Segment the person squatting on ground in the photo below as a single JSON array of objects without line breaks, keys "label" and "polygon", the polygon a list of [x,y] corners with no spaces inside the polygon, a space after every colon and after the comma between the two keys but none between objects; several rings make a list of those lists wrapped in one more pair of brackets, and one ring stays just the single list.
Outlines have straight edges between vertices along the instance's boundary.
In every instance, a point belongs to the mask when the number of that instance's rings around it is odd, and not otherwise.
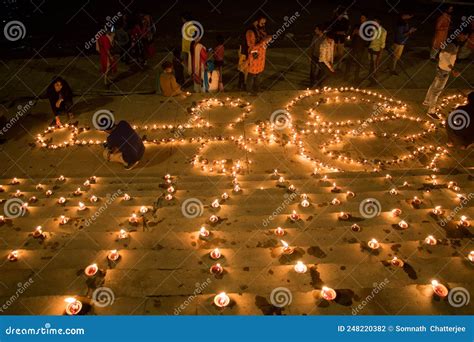
[{"label": "person squatting on ground", "polygon": [[67,115],[69,120],[73,119],[73,115],[71,110],[73,103],[73,94],[71,89],[68,83],[61,77],[57,76],[52,81],[48,87],[46,93],[51,106],[52,111],[54,116],[53,123],[59,128],[62,124],[60,118],[61,115]]},{"label": "person squatting on ground", "polygon": [[116,125],[113,123],[103,129],[108,135],[103,154],[104,158],[108,161],[120,163],[124,165],[125,169],[129,170],[135,167],[139,162],[143,156],[145,151],[145,147],[142,140],[133,128],[132,128],[128,122],[122,120]]}]

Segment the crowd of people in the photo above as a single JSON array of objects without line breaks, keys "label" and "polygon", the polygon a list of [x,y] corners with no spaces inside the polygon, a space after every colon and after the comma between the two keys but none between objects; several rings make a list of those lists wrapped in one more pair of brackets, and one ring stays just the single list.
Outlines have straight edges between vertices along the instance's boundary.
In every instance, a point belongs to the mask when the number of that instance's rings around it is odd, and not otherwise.
[{"label": "crowd of people", "polygon": [[[309,58],[309,87],[323,87],[335,72],[342,72],[347,83],[357,85],[365,79],[376,85],[384,51],[388,49],[386,43],[388,33],[381,20],[361,15],[356,25],[351,26],[347,10],[338,6],[331,21],[315,26],[312,41],[306,52]],[[183,13],[181,20],[187,34],[182,37],[181,47],[173,49],[172,58],[161,63],[162,70],[157,80],[157,91],[166,97],[187,96],[186,87],[193,88],[194,92],[224,92],[223,69],[224,65],[225,39],[220,33],[216,35],[214,47],[208,48],[202,44],[202,35],[193,17],[188,13]],[[134,16],[122,16],[121,21],[96,40],[96,49],[99,55],[100,68],[105,84],[110,85],[117,70],[117,63],[122,62],[143,67],[155,52],[153,41],[156,31],[155,25],[150,15],[141,14]],[[423,105],[428,107],[427,114],[434,119],[441,119],[436,111],[438,99],[451,76],[458,77],[460,72],[454,68],[459,55],[472,52],[474,41],[473,20],[467,26],[453,32],[452,14],[454,6],[445,6],[436,23],[429,58],[437,63],[435,77],[427,92]],[[261,76],[265,69],[266,53],[274,38],[266,31],[267,16],[259,13],[241,35],[238,53],[238,89],[255,96],[260,90]],[[138,135],[127,122],[122,121],[104,130],[109,134],[104,157],[108,160],[122,163],[127,169],[134,167],[143,156],[144,146]],[[60,77],[54,77],[46,91],[54,118],[52,124],[61,127],[61,117],[67,116],[70,121],[73,117],[73,92],[67,81]],[[410,13],[401,13],[393,33],[393,45],[390,52],[392,60],[387,71],[397,75],[397,68],[405,47],[411,36],[418,30],[409,23],[414,16]],[[462,130],[454,130],[446,124],[449,143],[465,149],[474,142],[474,124]],[[474,123],[474,91],[468,95],[468,104],[461,108],[470,116],[470,121]],[[372,26],[372,37],[366,38],[362,29],[370,21]],[[363,77],[361,71],[368,71]]]}]

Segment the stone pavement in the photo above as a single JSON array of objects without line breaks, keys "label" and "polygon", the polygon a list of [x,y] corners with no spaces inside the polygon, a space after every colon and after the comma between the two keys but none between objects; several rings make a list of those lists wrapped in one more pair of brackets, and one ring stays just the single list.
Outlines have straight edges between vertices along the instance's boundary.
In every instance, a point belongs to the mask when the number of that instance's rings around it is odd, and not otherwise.
[{"label": "stone pavement", "polygon": [[[394,93],[344,89],[319,91],[272,91],[253,98],[239,93],[193,95],[185,99],[165,99],[159,96],[83,97],[78,105],[79,131],[69,128],[47,131],[48,104],[41,100],[23,120],[11,129],[11,140],[0,148],[3,219],[1,226],[0,299],[2,314],[64,314],[66,297],[74,297],[83,303],[81,314],[290,314],[473,314],[473,304],[461,301],[474,290],[472,275],[474,264],[467,258],[473,247],[473,226],[460,226],[461,215],[472,225],[473,161],[472,150],[458,151],[446,148],[444,129],[424,115],[420,104],[425,91],[407,89]],[[106,137],[93,129],[93,114],[99,109],[112,110],[115,120],[128,119],[147,140],[147,151],[140,165],[131,172],[102,160],[100,143]],[[456,103],[464,101],[457,91],[439,110],[445,117]],[[433,293],[432,280],[436,280],[450,289],[450,295],[442,299]],[[215,295],[226,291],[231,301],[225,309],[213,305]],[[324,285],[335,290],[336,298],[332,301],[322,298]],[[100,270],[94,277],[86,277],[84,269],[95,262]],[[225,271],[220,275],[211,274],[209,268],[219,262]],[[11,212],[16,204],[30,201],[28,208],[19,208],[18,217]],[[111,250],[118,250],[120,257],[116,262],[107,259]],[[300,274],[293,268],[301,260],[308,270]],[[217,247],[223,256],[214,261],[209,254]],[[13,249],[18,251],[18,261],[6,260]],[[40,225],[45,237],[34,237],[33,232]],[[211,233],[208,237],[200,237],[201,226]],[[431,213],[436,206],[441,206],[442,216]],[[137,214],[138,224],[130,224],[131,214]],[[294,252],[286,255],[283,239]],[[283,227],[284,236],[275,235],[276,227]],[[397,268],[395,256],[405,263]],[[88,185],[83,183],[93,176],[98,177]],[[424,240],[431,235],[436,246]],[[60,225],[61,215],[70,220]],[[79,202],[88,208],[79,211]],[[400,208],[398,217],[391,211]],[[292,221],[293,210],[299,217]],[[15,176],[20,184],[11,184]],[[413,203],[415,195],[422,203]],[[58,205],[61,196],[67,201]]]}]

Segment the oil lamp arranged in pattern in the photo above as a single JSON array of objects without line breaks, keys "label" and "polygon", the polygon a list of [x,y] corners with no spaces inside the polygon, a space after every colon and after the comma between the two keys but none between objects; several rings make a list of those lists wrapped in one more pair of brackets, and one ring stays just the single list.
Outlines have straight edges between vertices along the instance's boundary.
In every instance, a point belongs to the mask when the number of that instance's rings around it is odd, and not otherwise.
[{"label": "oil lamp arranged in pattern", "polygon": [[69,297],[65,299],[66,304],[67,302],[65,310],[67,315],[78,315],[80,312],[82,308],[82,304],[80,301],[73,297]]},{"label": "oil lamp arranged in pattern", "polygon": [[294,252],[294,248],[290,247],[286,241],[282,240],[281,241],[283,247],[282,248],[283,254],[288,254],[288,255],[293,253]]},{"label": "oil lamp arranged in pattern", "polygon": [[368,247],[372,249],[372,250],[376,250],[380,248],[380,246],[379,242],[375,239],[374,238],[372,239],[368,242]]},{"label": "oil lamp arranged in pattern", "polygon": [[432,280],[431,284],[432,286],[432,288],[435,294],[440,297],[443,298],[447,296],[449,291],[448,290],[444,285],[440,283],[436,280]]},{"label": "oil lamp arranged in pattern", "polygon": [[401,215],[402,211],[401,209],[397,208],[393,209],[391,212],[393,217],[397,217]]},{"label": "oil lamp arranged in pattern", "polygon": [[335,290],[331,288],[324,286],[323,286],[321,291],[321,295],[325,300],[330,301],[334,300],[335,299],[337,295]]},{"label": "oil lamp arranged in pattern", "polygon": [[436,207],[432,209],[432,213],[436,216],[441,216],[443,215],[443,211],[441,206],[436,206]]},{"label": "oil lamp arranged in pattern", "polygon": [[306,273],[307,269],[307,266],[301,261],[297,261],[296,265],[294,266],[294,270],[298,273]]},{"label": "oil lamp arranged in pattern", "polygon": [[219,275],[222,274],[224,270],[220,263],[216,263],[210,267],[210,273],[215,275]]},{"label": "oil lamp arranged in pattern", "polygon": [[300,218],[300,217],[296,212],[296,210],[293,210],[289,217],[290,221],[295,222],[299,220]]},{"label": "oil lamp arranged in pattern", "polygon": [[97,264],[95,263],[87,266],[84,271],[85,275],[89,277],[92,277],[96,275],[99,269]]},{"label": "oil lamp arranged in pattern", "polygon": [[274,234],[277,236],[283,236],[285,235],[285,231],[282,227],[278,227],[274,230]]},{"label": "oil lamp arranged in pattern", "polygon": [[120,258],[120,254],[119,254],[118,250],[114,249],[115,250],[112,250],[108,253],[107,258],[111,261],[116,261]]},{"label": "oil lamp arranged in pattern", "polygon": [[466,216],[461,216],[461,218],[458,224],[459,227],[469,227],[470,225],[470,223]]},{"label": "oil lamp arranged in pattern", "polygon": [[349,220],[351,216],[349,213],[344,212],[340,212],[338,216],[338,219],[344,221]]},{"label": "oil lamp arranged in pattern", "polygon": [[221,258],[222,255],[219,249],[220,248],[216,248],[209,253],[211,254],[209,254],[212,259],[216,260],[220,258]]},{"label": "oil lamp arranged in pattern", "polygon": [[390,264],[393,266],[402,268],[404,265],[404,264],[403,260],[400,259],[395,256],[390,260]]},{"label": "oil lamp arranged in pattern", "polygon": [[437,243],[436,237],[435,239],[434,236],[430,235],[426,237],[424,241],[426,243],[424,244],[432,245],[436,245]]},{"label": "oil lamp arranged in pattern", "polygon": [[37,226],[33,232],[33,237],[36,238],[45,238],[45,233],[43,231],[41,226]]},{"label": "oil lamp arranged in pattern", "polygon": [[398,226],[402,229],[407,229],[409,226],[407,222],[403,220],[401,220],[398,224]]},{"label": "oil lamp arranged in pattern", "polygon": [[12,262],[17,261],[19,257],[19,252],[18,250],[14,250],[12,251],[8,254],[7,259]]},{"label": "oil lamp arranged in pattern", "polygon": [[200,229],[199,233],[199,237],[202,239],[205,239],[209,237],[210,235],[210,231],[208,230],[203,226]]},{"label": "oil lamp arranged in pattern", "polygon": [[224,292],[222,292],[220,293],[214,297],[214,304],[218,307],[222,308],[228,306],[230,303],[230,299],[228,295]]}]

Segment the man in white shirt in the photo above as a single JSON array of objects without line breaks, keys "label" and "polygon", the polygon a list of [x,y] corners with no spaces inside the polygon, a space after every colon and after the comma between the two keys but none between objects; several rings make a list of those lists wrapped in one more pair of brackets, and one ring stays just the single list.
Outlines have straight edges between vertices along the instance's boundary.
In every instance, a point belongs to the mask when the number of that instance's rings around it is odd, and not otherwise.
[{"label": "man in white shirt", "polygon": [[438,98],[444,89],[451,73],[456,77],[461,73],[453,69],[455,64],[460,45],[466,41],[467,36],[464,32],[458,35],[455,43],[451,43],[446,46],[445,49],[440,52],[438,65],[435,78],[428,90],[423,105],[428,106],[428,115],[436,119],[440,119],[436,112],[436,106]]}]

